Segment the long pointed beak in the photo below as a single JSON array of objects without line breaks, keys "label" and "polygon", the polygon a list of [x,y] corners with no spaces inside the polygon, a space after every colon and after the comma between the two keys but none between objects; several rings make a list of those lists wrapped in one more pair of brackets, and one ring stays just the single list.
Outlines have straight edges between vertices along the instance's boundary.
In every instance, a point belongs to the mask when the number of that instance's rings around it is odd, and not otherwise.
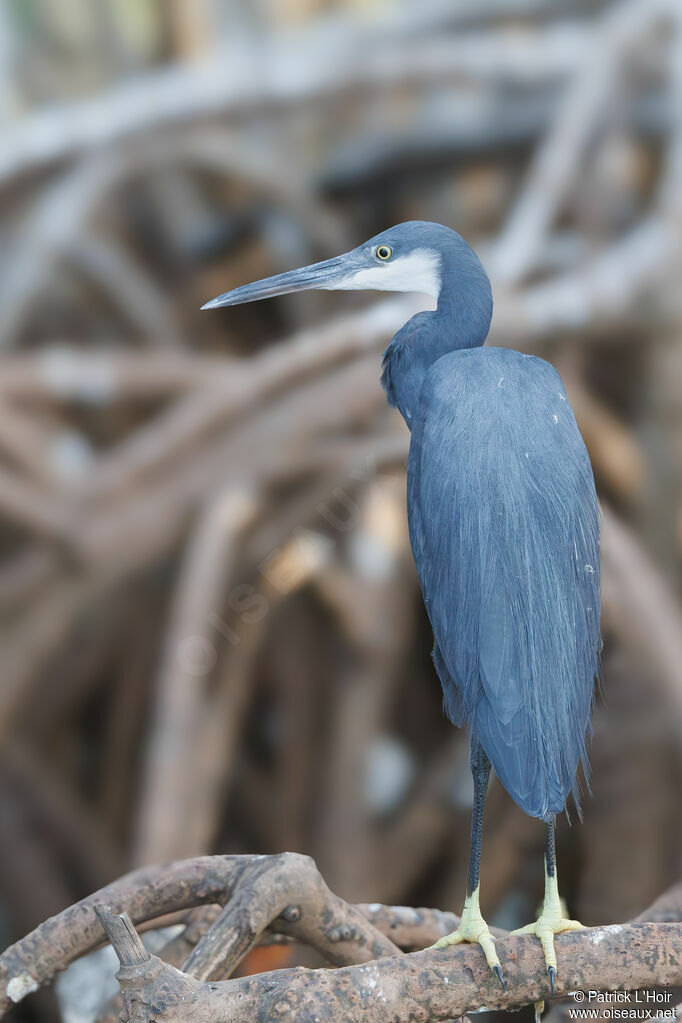
[{"label": "long pointed beak", "polygon": [[203,310],[235,305],[305,290],[317,289],[330,290],[337,288],[342,281],[351,276],[358,268],[350,252],[338,257],[274,276],[233,289],[211,300],[202,306]]}]

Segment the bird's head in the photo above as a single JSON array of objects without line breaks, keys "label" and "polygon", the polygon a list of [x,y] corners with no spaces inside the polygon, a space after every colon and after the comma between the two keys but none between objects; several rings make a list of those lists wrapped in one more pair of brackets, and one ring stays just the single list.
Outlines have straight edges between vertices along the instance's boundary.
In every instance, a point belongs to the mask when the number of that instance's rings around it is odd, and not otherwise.
[{"label": "bird's head", "polygon": [[460,235],[443,225],[421,221],[410,221],[390,228],[343,255],[242,286],[221,295],[206,303],[202,308],[209,309],[240,304],[304,290],[376,290],[428,294],[439,302],[446,293],[449,298],[460,298],[488,310],[488,325],[492,306],[489,281],[477,256]]}]

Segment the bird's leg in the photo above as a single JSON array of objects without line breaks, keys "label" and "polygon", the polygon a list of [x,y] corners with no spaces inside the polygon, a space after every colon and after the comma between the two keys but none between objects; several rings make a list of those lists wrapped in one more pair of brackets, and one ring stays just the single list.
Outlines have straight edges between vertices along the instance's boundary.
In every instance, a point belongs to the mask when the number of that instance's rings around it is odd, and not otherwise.
[{"label": "bird's leg", "polygon": [[478,943],[482,948],[489,966],[495,973],[504,990],[505,985],[499,960],[495,948],[495,940],[480,912],[479,893],[483,811],[491,766],[487,756],[479,742],[473,737],[471,752],[471,767],[474,783],[474,797],[472,815],[469,873],[466,897],[459,925],[455,931],[439,939],[431,948],[443,948],[465,942]]},{"label": "bird's leg", "polygon": [[566,931],[582,929],[583,925],[578,921],[567,919],[564,915],[565,908],[559,895],[556,867],[554,817],[547,823],[547,850],[545,860],[545,892],[543,906],[537,921],[511,932],[513,934],[532,934],[540,939],[544,954],[552,996],[557,970],[557,963],[554,942],[554,935]]}]

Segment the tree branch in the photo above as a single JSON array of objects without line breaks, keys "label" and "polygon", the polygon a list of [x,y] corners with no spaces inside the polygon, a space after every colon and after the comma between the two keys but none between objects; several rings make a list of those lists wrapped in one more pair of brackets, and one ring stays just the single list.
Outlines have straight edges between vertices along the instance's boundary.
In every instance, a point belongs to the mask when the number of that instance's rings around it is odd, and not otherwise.
[{"label": "tree branch", "polygon": [[[332,971],[315,971],[299,968],[215,983],[200,983],[152,956],[147,967],[119,977],[125,1001],[134,999],[137,1015],[129,1015],[131,1021],[154,1019],[161,1023],[201,1021],[205,1023],[240,1023],[257,1018],[261,1023],[308,1023],[331,1018],[337,1023],[393,1023],[397,1018],[439,1022],[479,1008],[508,1009],[542,999],[548,994],[546,970],[539,942],[523,936],[497,944],[507,983],[507,992],[502,992],[478,948],[464,947],[423,951]],[[559,966],[556,990],[557,996],[575,990],[630,988],[679,984],[682,980],[682,927],[678,924],[632,924],[561,934],[556,941]]]},{"label": "tree branch", "polygon": [[[0,955],[0,1013],[50,980],[73,961],[101,944],[105,934],[96,914],[97,906],[106,905],[112,914],[126,912],[136,924],[176,911],[203,905],[230,903],[197,945],[184,969],[195,969],[201,977],[229,973],[275,920],[275,931],[299,938],[319,951],[333,965],[363,962],[398,952],[398,947],[369,922],[365,915],[330,892],[311,858],[290,853],[273,856],[208,856],[133,872],[48,920]],[[226,939],[232,927],[235,935],[233,942]]]},{"label": "tree branch", "polygon": [[[8,948],[0,957],[0,1012],[4,1012],[31,991],[47,983],[76,959],[98,946],[105,938],[104,932],[95,914],[95,906],[105,904],[115,913],[127,912],[136,924],[167,913],[200,905],[226,901],[239,877],[252,858],[247,856],[207,856],[159,867],[144,868],[127,875],[44,922],[29,934]],[[16,983],[17,978],[24,978],[23,986]]]},{"label": "tree branch", "polygon": [[[139,870],[97,892],[44,923],[0,956],[0,1013],[52,979],[60,970],[101,943],[106,933],[119,953],[123,969],[119,977],[130,1021],[147,1019],[174,1020],[173,1005],[192,1006],[188,1019],[236,1021],[250,1019],[287,1021],[332,1018],[339,1021],[392,1020],[400,1007],[401,1018],[413,1011],[418,1019],[439,1021],[482,1006],[507,1008],[540,998],[548,992],[546,974],[537,942],[524,938],[508,938],[500,931],[498,947],[509,989],[501,993],[478,948],[463,948],[398,955],[400,950],[426,946],[458,924],[456,916],[435,910],[349,905],[329,890],[310,857],[287,853],[275,856],[213,856]],[[556,993],[583,987],[606,988],[682,982],[682,884],[678,884],[631,924],[562,935],[557,941],[560,973]],[[285,970],[244,980],[214,981],[227,975],[267,933],[286,935],[310,945],[340,970],[332,971]],[[176,937],[167,949],[176,963],[187,954],[182,971],[144,953],[121,914],[138,923],[197,906],[211,907],[191,915],[181,943]]]}]

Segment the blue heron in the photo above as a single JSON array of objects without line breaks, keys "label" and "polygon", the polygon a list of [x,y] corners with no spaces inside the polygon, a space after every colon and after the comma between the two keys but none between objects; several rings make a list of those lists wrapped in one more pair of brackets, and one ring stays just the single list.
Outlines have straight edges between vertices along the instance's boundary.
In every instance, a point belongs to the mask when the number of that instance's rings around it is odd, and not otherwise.
[{"label": "blue heron", "polygon": [[399,410],[411,432],[408,466],[407,506],[411,544],[434,637],[433,660],[443,688],[445,713],[455,725],[468,727],[474,788],[468,885],[459,928],[436,943],[438,948],[464,942],[478,943],[503,987],[504,981],[494,939],[480,911],[479,888],[483,809],[491,768],[522,810],[546,823],[545,895],[538,919],[519,931],[540,938],[553,994],[557,967],[553,935],[582,925],[565,917],[559,896],[555,856],[555,819],[571,794],[579,809],[578,767],[581,760],[587,776],[587,751],[594,686],[600,670],[600,572],[598,506],[590,460],[558,373],[548,362],[520,352],[485,345],[492,317],[491,285],[480,260],[461,236],[443,225],[410,221],[390,228],[344,255],[234,289],[205,304],[207,310],[307,289],[346,290],[362,289],[425,293],[436,299],[435,310],[417,313],[395,336],[384,353],[382,381],[389,403]]}]

